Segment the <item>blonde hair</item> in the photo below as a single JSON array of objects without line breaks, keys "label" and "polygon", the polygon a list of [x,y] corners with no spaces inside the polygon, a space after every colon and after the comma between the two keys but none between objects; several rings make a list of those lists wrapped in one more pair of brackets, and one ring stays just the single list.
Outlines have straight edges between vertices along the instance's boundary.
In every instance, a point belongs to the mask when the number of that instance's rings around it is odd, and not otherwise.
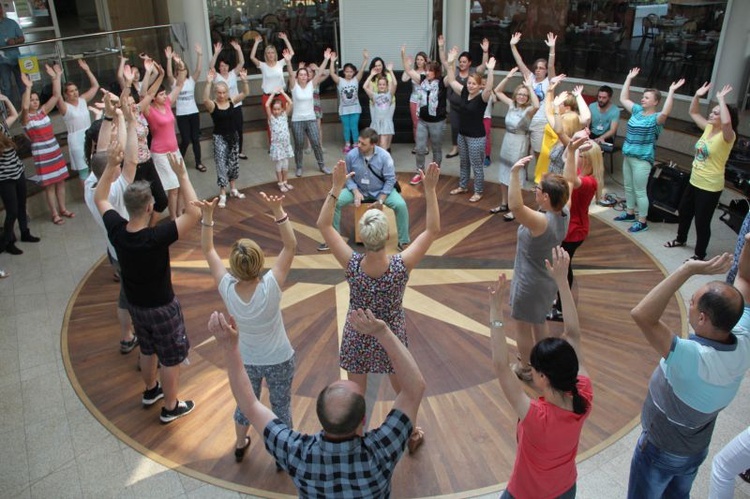
[{"label": "blonde hair", "polygon": [[596,196],[596,201],[601,200],[604,186],[604,176],[603,156],[602,151],[598,143],[591,141],[591,148],[585,151],[580,152],[579,156],[579,160],[584,160],[591,166],[591,176],[593,176],[597,183]]},{"label": "blonde hair", "polygon": [[[515,106],[518,108],[524,109],[532,105],[531,94],[532,90],[528,90],[524,83],[520,83],[522,84],[517,85],[512,94],[512,100]],[[527,89],[529,93],[527,96],[526,103],[522,105],[518,104],[517,100],[517,96],[518,92],[523,89]]]},{"label": "blonde hair", "polygon": [[255,241],[247,238],[243,238],[236,241],[231,247],[230,255],[229,259],[230,271],[233,276],[242,281],[256,280],[264,266],[264,254],[262,250]]},{"label": "blonde hair", "polygon": [[573,137],[574,134],[582,129],[579,115],[575,112],[565,112],[561,117],[561,121],[563,133],[568,137]]},{"label": "blonde hair", "polygon": [[371,208],[364,213],[359,221],[359,227],[361,240],[367,251],[378,251],[384,249],[389,234],[388,223],[385,214],[380,209]]}]

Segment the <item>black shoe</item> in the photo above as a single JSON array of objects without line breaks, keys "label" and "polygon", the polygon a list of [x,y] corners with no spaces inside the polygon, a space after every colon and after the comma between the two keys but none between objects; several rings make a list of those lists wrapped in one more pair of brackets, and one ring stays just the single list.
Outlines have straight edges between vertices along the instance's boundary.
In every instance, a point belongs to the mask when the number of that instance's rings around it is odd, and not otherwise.
[{"label": "black shoe", "polygon": [[408,247],[410,243],[398,243],[397,246],[397,248],[399,252],[403,251]]},{"label": "black shoe", "polygon": [[129,353],[138,345],[138,340],[135,335],[130,341],[120,341],[120,353],[124,355]]},{"label": "black shoe", "polygon": [[16,246],[15,247],[15,243],[10,242],[12,243],[8,243],[3,250],[12,255],[19,255],[23,254],[23,251]]},{"label": "black shoe", "polygon": [[326,243],[322,243],[317,247],[317,251],[322,251],[320,252],[327,251],[330,249],[328,245]]},{"label": "black shoe", "polygon": [[160,383],[157,381],[155,386],[151,389],[148,389],[143,392],[142,401],[143,406],[151,406],[160,399],[162,399],[164,396]]},{"label": "black shoe", "polygon": [[193,401],[178,401],[174,409],[170,411],[166,410],[166,408],[162,408],[160,420],[163,424],[167,424],[188,414],[194,409],[195,405]]},{"label": "black shoe", "polygon": [[242,462],[246,453],[248,449],[251,444],[251,439],[248,435],[245,438],[245,445],[240,448],[235,448],[234,455],[236,463]]},{"label": "black shoe", "polygon": [[556,309],[557,308],[552,308],[548,313],[546,316],[546,320],[551,321],[559,322],[563,322],[564,321],[562,312]]},{"label": "black shoe", "polygon": [[35,243],[40,241],[40,238],[35,236],[31,235],[30,231],[26,231],[21,233],[21,237],[20,239],[22,242],[26,242]]}]

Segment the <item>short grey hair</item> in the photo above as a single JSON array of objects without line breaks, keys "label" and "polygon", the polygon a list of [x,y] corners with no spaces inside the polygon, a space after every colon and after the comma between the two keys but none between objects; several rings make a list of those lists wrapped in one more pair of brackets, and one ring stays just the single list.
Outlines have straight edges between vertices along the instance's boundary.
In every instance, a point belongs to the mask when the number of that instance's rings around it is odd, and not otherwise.
[{"label": "short grey hair", "polygon": [[389,234],[388,220],[382,210],[375,208],[371,208],[364,213],[359,221],[360,236],[367,251],[378,251],[384,248]]}]

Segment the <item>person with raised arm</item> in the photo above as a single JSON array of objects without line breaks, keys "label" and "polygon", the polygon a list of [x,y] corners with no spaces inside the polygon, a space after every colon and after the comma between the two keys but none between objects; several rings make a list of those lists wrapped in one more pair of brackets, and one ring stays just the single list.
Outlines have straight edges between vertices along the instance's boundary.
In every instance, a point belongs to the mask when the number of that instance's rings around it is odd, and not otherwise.
[{"label": "person with raised arm", "polygon": [[[292,430],[291,391],[295,365],[294,351],[289,340],[283,323],[280,305],[283,287],[292,264],[297,244],[296,238],[288,215],[282,207],[283,196],[269,196],[261,191],[260,196],[271,211],[281,237],[282,247],[271,270],[262,274],[265,258],[263,249],[252,239],[240,238],[231,245],[228,272],[214,246],[214,210],[217,204],[217,197],[210,201],[195,201],[202,211],[201,228],[201,246],[212,276],[229,313],[236,320],[243,365],[252,385],[255,398],[261,397],[261,384],[265,378],[269,391],[272,410],[286,427]],[[236,462],[242,461],[252,441],[248,435],[250,422],[238,407],[234,415],[236,442],[234,454]]]},{"label": "person with raised arm", "polygon": [[[107,231],[94,199],[96,187],[108,161],[107,151],[114,135],[118,142],[125,145],[122,171],[115,170],[108,197],[108,201],[121,217],[128,219],[128,214],[124,201],[124,191],[134,180],[137,164],[137,134],[135,126],[136,121],[130,105],[116,107],[119,103],[128,101],[121,97],[117,103],[112,101],[118,98],[109,92],[104,93],[104,117],[99,131],[97,143],[88,164],[91,171],[84,184],[84,201],[94,220],[101,229],[107,248],[107,256],[117,276],[121,275],[121,268],[116,251],[107,237]],[[120,337],[119,348],[121,354],[128,354],[137,346],[138,340],[134,334],[123,283],[121,278],[117,307],[117,316],[120,327]]]},{"label": "person with raised arm", "polygon": [[720,281],[711,281],[698,288],[690,298],[687,316],[694,333],[683,339],[681,331],[673,332],[662,318],[668,305],[686,282],[694,275],[721,275],[729,269],[733,257],[725,252],[707,261],[689,259],[657,285],[633,308],[630,315],[660,359],[652,374],[641,413],[642,432],[637,442],[631,462],[627,498],[632,499],[649,497],[689,497],[692,485],[699,468],[707,456],[712,435],[719,412],[731,403],[750,364],[750,338],[743,315],[747,316],[743,294],[737,288]]},{"label": "person with raised arm", "polygon": [[[490,209],[490,214],[495,214],[508,212],[508,187],[510,183],[511,167],[520,159],[528,155],[530,142],[529,127],[531,120],[539,108],[539,99],[533,88],[533,76],[529,73],[521,83],[516,86],[511,97],[506,96],[504,91],[507,84],[519,70],[514,66],[494,90],[495,97],[509,107],[505,117],[505,132],[500,151],[500,160],[499,175],[501,200],[497,207]],[[505,213],[504,220],[512,221],[514,217],[512,213]]]},{"label": "person with raised arm", "polygon": [[726,85],[716,93],[717,105],[713,107],[706,118],[701,114],[699,99],[706,96],[712,84],[705,82],[694,94],[689,110],[690,116],[703,133],[695,145],[695,155],[691,170],[690,181],[683,194],[679,206],[679,223],[676,237],[663,245],[669,248],[685,246],[691,223],[695,218],[696,241],[693,259],[705,259],[711,234],[711,221],[724,187],[724,173],[727,160],[735,142],[738,120],[737,109],[726,104],[725,97],[732,89],[731,85]]},{"label": "person with raised arm", "polygon": [[645,88],[639,105],[630,100],[630,87],[633,80],[641,71],[637,67],[630,70],[622,87],[620,95],[620,103],[632,115],[628,121],[625,139],[622,149],[623,161],[623,176],[626,198],[626,211],[615,217],[614,221],[633,222],[627,232],[636,233],[648,230],[647,218],[649,206],[647,187],[648,180],[655,158],[655,144],[672,109],[675,91],[683,85],[685,80],[681,79],[671,84],[661,112],[656,109],[661,100],[661,93],[655,88]]},{"label": "person with raised arm", "polygon": [[[470,73],[463,84],[456,80],[454,71],[449,71],[446,77],[448,87],[460,96],[460,105],[455,112],[459,114],[458,147],[460,158],[460,174],[458,187],[450,191],[451,196],[468,192],[468,184],[473,170],[474,176],[474,191],[468,202],[477,202],[482,199],[484,184],[484,153],[487,139],[484,124],[484,114],[493,90],[495,59],[493,56],[485,65],[488,72],[486,82],[479,72]],[[448,65],[452,66],[458,53],[454,48],[448,56]]]},{"label": "person with raised arm", "polygon": [[[194,47],[196,55],[195,70],[190,75],[186,62],[183,66],[186,73],[185,80],[178,96],[174,103],[177,126],[180,134],[180,142],[179,146],[180,154],[184,157],[187,150],[191,143],[194,157],[196,171],[206,172],[206,168],[202,163],[202,155],[200,143],[200,114],[196,104],[195,83],[200,76],[202,69],[202,61],[203,51],[201,45],[196,43]],[[174,87],[177,83],[174,73],[172,61],[176,65],[180,64],[182,58],[172,50],[170,45],[165,50],[167,60],[166,67],[166,77],[170,86]]]},{"label": "person with raised arm", "polygon": [[554,247],[550,260],[545,260],[546,271],[558,286],[566,314],[563,336],[559,338],[546,338],[536,343],[531,352],[531,370],[533,385],[542,395],[537,399],[529,397],[510,365],[507,339],[505,334],[503,308],[508,301],[504,299],[507,283],[504,273],[489,287],[490,325],[493,367],[505,396],[518,418],[517,429],[518,443],[515,461],[510,479],[500,499],[549,497],[562,498],[575,498],[577,474],[575,461],[582,427],[592,410],[593,387],[584,363],[578,314],[566,276],[569,264],[567,252],[560,247]]},{"label": "person with raised arm", "polygon": [[[91,125],[90,113],[88,107],[88,102],[92,100],[100,88],[97,79],[84,59],[78,59],[79,66],[89,79],[90,88],[80,95],[77,84],[70,81],[66,82],[62,94],[57,94],[57,107],[63,117],[67,131],[68,150],[71,170],[78,172],[82,185],[90,173],[84,151],[85,132]],[[61,89],[60,85],[53,85],[53,91]],[[62,69],[60,74],[57,78],[61,78]]]},{"label": "person with raised arm", "polygon": [[393,63],[387,63],[385,72],[378,77],[376,81],[376,88],[374,91],[371,85],[365,85],[364,90],[372,102],[371,109],[371,120],[370,127],[377,132],[380,139],[378,145],[387,151],[390,151],[390,146],[395,130],[393,119],[396,104],[394,98],[397,86],[397,80],[393,71]]},{"label": "person with raised arm", "polygon": [[566,75],[558,75],[550,81],[547,91],[547,96],[544,101],[546,119],[554,131],[556,139],[549,150],[547,171],[558,174],[562,174],[565,166],[565,150],[574,134],[583,129],[590,121],[590,112],[582,96],[583,85],[577,85],[571,93],[564,91],[555,97],[554,90]]},{"label": "person with raised arm", "polygon": [[182,160],[173,154],[167,155],[188,204],[184,212],[175,219],[149,227],[154,204],[149,184],[144,181],[135,181],[125,188],[123,199],[130,220],[119,215],[108,199],[111,185],[124,158],[122,146],[117,143],[110,147],[107,165],[94,192],[95,202],[107,229],[108,237],[116,251],[121,267],[121,277],[140,351],[139,363],[145,387],[141,401],[147,408],[163,398],[164,402],[159,418],[162,423],[167,424],[190,413],[194,408],[195,402],[178,400],[180,366],[187,358],[190,345],[180,305],[172,287],[169,250],[170,245],[191,231],[201,216],[200,209],[192,204],[197,198]]},{"label": "person with raised arm", "polygon": [[[409,274],[420,262],[440,232],[440,216],[436,192],[440,170],[436,163],[431,163],[423,176],[426,211],[426,229],[407,247],[400,246],[400,253],[388,255],[386,249],[389,233],[388,222],[381,209],[374,208],[368,209],[358,222],[365,253],[355,253],[338,232],[332,219],[340,201],[354,197],[345,187],[348,181],[356,180],[361,174],[359,169],[350,170],[348,161],[358,153],[352,150],[347,157],[347,162],[339,161],[334,169],[331,190],[324,201],[317,223],[325,242],[341,266],[345,269],[350,291],[349,310],[370,309],[376,317],[385,321],[389,327],[404,345],[408,345],[403,298]],[[344,326],[340,352],[340,367],[347,371],[349,379],[359,384],[362,394],[366,391],[368,373],[388,373],[395,392],[400,390],[400,376],[389,360],[387,353],[374,337],[359,333],[348,320]],[[418,426],[409,444],[410,452],[414,452],[423,443],[424,433]],[[360,137],[360,146],[365,139],[373,146],[364,129]],[[415,424],[416,412],[411,420]],[[386,151],[379,149],[375,154]],[[353,201],[361,200],[361,195]]]},{"label": "person with raised arm", "polygon": [[72,218],[76,215],[66,208],[66,193],[64,181],[69,177],[68,169],[60,147],[54,134],[53,126],[48,114],[56,106],[60,93],[60,82],[61,72],[45,65],[46,70],[52,81],[53,91],[52,95],[46,103],[41,104],[39,94],[32,91],[33,84],[28,75],[22,73],[22,80],[26,88],[22,98],[21,122],[31,143],[31,148],[39,184],[45,191],[45,197],[50,213],[52,222],[57,225],[61,225],[66,222],[60,217]]},{"label": "person with raised arm", "polygon": [[510,299],[512,317],[517,323],[518,330],[516,339],[520,361],[512,365],[518,379],[529,382],[533,379],[530,358],[532,347],[547,336],[546,325],[546,315],[557,291],[557,285],[545,268],[544,262],[551,258],[552,250],[562,242],[567,232],[569,223],[569,200],[570,186],[563,176],[547,172],[534,189],[537,210],[524,205],[521,186],[521,172],[531,160],[532,156],[522,158],[512,166],[509,190],[509,207],[519,224]]},{"label": "person with raised arm", "polygon": [[[308,69],[303,67],[295,71],[291,60],[293,53],[288,50],[284,50],[283,55],[290,73],[290,90],[294,105],[291,121],[294,138],[294,152],[296,167],[296,176],[301,178],[304,158],[303,153],[305,137],[309,139],[312,148],[320,171],[326,174],[330,174],[330,170],[325,167],[323,153],[318,130],[313,101],[314,90],[326,76],[321,71],[312,79]],[[323,67],[327,65],[332,53],[331,49],[325,49]]]},{"label": "person with raised arm", "polygon": [[364,69],[367,65],[369,57],[369,52],[365,49],[363,52],[363,62],[358,70],[352,63],[345,63],[342,70],[342,78],[335,72],[335,63],[338,55],[334,52],[331,53],[331,78],[336,85],[339,98],[339,114],[343,129],[344,141],[343,153],[346,154],[356,145],[359,133],[359,120],[362,110],[358,95],[359,87],[359,83],[363,75]]},{"label": "person with raised arm", "polygon": [[269,150],[269,155],[274,162],[278,186],[281,192],[285,193],[294,188],[288,181],[288,169],[289,159],[295,157],[289,127],[289,117],[293,108],[293,100],[285,93],[284,88],[280,87],[272,93],[274,98],[267,101],[265,105],[271,133],[271,144]]},{"label": "person with raised arm", "polygon": [[[523,36],[519,31],[511,36],[510,43],[511,51],[516,64],[525,79],[533,74],[533,90],[540,103],[540,107],[532,119],[529,127],[531,147],[535,158],[541,153],[545,126],[547,122],[544,105],[542,105],[546,97],[550,79],[556,77],[555,66],[555,56],[556,34],[548,32],[545,42],[549,49],[548,59],[541,58],[534,61],[531,69],[524,63],[517,46]],[[532,175],[527,175],[527,178],[532,178]]]},{"label": "person with raised arm", "polygon": [[[240,71],[244,69],[245,61],[243,52],[241,46],[238,41],[233,40],[229,43],[235,52],[235,66],[230,70],[230,58],[221,54],[223,46],[221,42],[214,44],[214,52],[208,68],[216,70],[216,74],[215,83],[225,83],[229,91],[229,98],[232,99],[240,93],[238,85],[238,78],[240,75]],[[239,149],[238,158],[244,160],[249,158],[243,153],[243,124],[244,120],[242,110],[242,100],[232,108],[233,124],[234,130],[238,136],[238,145]],[[250,96],[247,93],[245,97]]]},{"label": "person with raised arm", "polygon": [[234,318],[227,319],[220,312],[213,312],[207,326],[224,352],[230,387],[240,409],[264,440],[266,448],[278,465],[290,475],[301,497],[319,498],[338,497],[389,497],[393,472],[405,449],[414,429],[413,425],[425,390],[425,381],[414,359],[406,347],[383,320],[379,320],[370,310],[355,309],[348,316],[348,320],[362,335],[366,335],[381,346],[393,367],[400,389],[384,422],[377,428],[364,432],[365,401],[360,385],[348,380],[335,381],[322,390],[317,398],[316,411],[322,430],[314,435],[305,434],[292,430],[256,397],[244,367],[239,345],[239,336]]},{"label": "person with raised arm", "polygon": [[[412,150],[412,154],[416,154],[417,127],[418,121],[418,111],[420,99],[420,84],[412,80],[408,72],[404,71],[402,74],[402,82],[406,83],[409,82],[412,86],[412,90],[409,98],[410,112],[413,128],[413,139],[416,145]],[[430,57],[423,51],[417,52],[413,59],[413,65],[406,61],[411,59],[406,55],[406,44],[401,46],[401,57],[404,68],[410,68],[419,75],[426,74],[426,67]]]},{"label": "person with raised arm", "polygon": [[[428,152],[428,143],[432,148],[432,162],[439,166],[442,162],[442,143],[445,127],[447,102],[446,97],[447,89],[442,70],[442,64],[437,61],[430,61],[426,66],[425,74],[421,74],[409,67],[411,63],[407,57],[404,70],[410,77],[413,83],[418,84],[420,88],[420,100],[417,112],[418,116],[416,150],[416,172],[410,181],[410,185],[418,185],[422,179],[421,172],[425,166],[425,158]],[[441,34],[437,39],[441,47],[445,44]]]},{"label": "person with raised arm", "polygon": [[[32,235],[28,226],[27,205],[27,189],[24,165],[18,157],[15,144],[10,134],[9,129],[17,120],[19,116],[18,112],[12,102],[6,95],[0,94],[0,101],[4,105],[8,115],[4,120],[0,117],[0,197],[2,201],[5,213],[2,237],[0,241],[0,253],[6,250],[9,254],[16,255],[22,254],[22,250],[16,246],[15,225],[18,221],[21,242],[37,243],[41,238]],[[3,278],[9,274],[4,273]]]},{"label": "person with raised arm", "polygon": [[[232,97],[227,84],[218,80],[218,76],[213,69],[209,69],[207,80],[203,93],[203,105],[212,118],[214,124],[213,133],[214,153],[219,190],[218,207],[225,208],[227,200],[227,186],[229,190],[229,196],[238,199],[244,199],[245,195],[234,186],[239,174],[239,139],[234,122],[234,107],[249,94],[249,87],[246,70],[243,68],[239,73],[239,77],[243,84],[243,92],[237,94]],[[216,100],[211,100],[211,90],[216,80]]]},{"label": "person with raised arm", "polygon": [[[264,109],[268,109],[266,106],[267,102],[273,98],[276,89],[286,87],[286,83],[284,77],[284,69],[286,62],[283,58],[279,60],[277,48],[269,42],[264,49],[264,61],[259,60],[256,56],[259,44],[263,41],[263,37],[259,34],[254,37],[254,42],[249,55],[250,60],[260,71],[262,76],[261,89],[263,93],[261,100]],[[278,36],[284,43],[287,50],[294,55],[294,50],[285,32],[279,32]],[[271,142],[271,131],[269,127],[268,132],[269,145]],[[267,119],[271,115],[267,113]]]},{"label": "person with raised arm", "polygon": [[[176,83],[169,94],[162,84],[165,74],[164,70],[158,63],[146,61],[147,67],[151,66],[148,74],[156,74],[156,78],[150,85],[139,105],[148,123],[152,137],[150,149],[153,161],[164,189],[167,193],[169,214],[172,221],[178,216],[179,187],[179,182],[170,166],[169,154],[182,158],[175,133],[175,118],[172,108],[172,102],[178,97],[187,74],[182,61],[178,62]],[[148,76],[143,81],[151,81]]]}]

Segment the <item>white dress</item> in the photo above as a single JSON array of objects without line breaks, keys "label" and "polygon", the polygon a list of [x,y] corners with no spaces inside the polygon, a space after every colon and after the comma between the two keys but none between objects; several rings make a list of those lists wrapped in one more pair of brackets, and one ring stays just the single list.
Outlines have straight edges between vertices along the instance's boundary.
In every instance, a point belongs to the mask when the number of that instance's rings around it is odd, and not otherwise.
[{"label": "white dress", "polygon": [[377,131],[379,135],[394,135],[394,126],[393,119],[395,108],[395,104],[392,100],[390,93],[377,93],[373,95],[371,110],[371,128]]},{"label": "white dress", "polygon": [[71,169],[76,170],[84,170],[88,168],[85,158],[84,148],[85,134],[86,130],[91,126],[90,114],[85,100],[79,97],[77,106],[66,102],[66,112],[63,116],[68,132],[67,138]]}]

